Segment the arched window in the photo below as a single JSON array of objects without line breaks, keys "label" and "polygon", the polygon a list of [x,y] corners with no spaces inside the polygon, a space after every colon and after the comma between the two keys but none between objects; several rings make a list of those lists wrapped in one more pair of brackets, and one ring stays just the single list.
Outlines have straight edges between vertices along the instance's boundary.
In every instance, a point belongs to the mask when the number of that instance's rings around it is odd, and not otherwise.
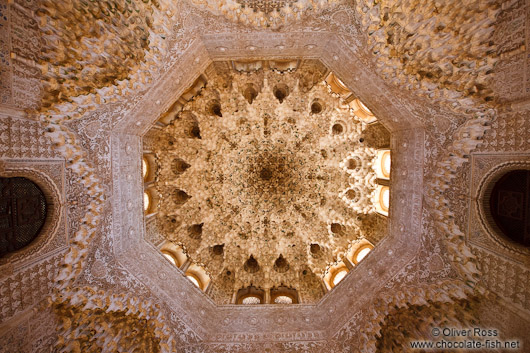
[{"label": "arched window", "polygon": [[193,274],[189,274],[185,276],[189,279],[187,280],[189,280],[198,287],[198,288],[203,289],[202,287],[202,283],[201,282],[197,276]]},{"label": "arched window", "polygon": [[376,173],[376,177],[379,179],[384,179],[388,180],[390,178],[391,162],[391,155],[390,150],[377,150],[377,157],[374,164],[373,163],[373,168]]},{"label": "arched window", "polygon": [[210,283],[211,278],[208,274],[203,267],[193,263],[187,268],[185,275],[188,279],[200,289],[205,291]]},{"label": "arched window", "polygon": [[148,163],[145,156],[142,159],[142,175],[144,180],[145,180],[147,176],[149,171],[148,167]]},{"label": "arched window", "polygon": [[178,267],[179,267],[178,263],[175,257],[170,253],[166,251],[162,251],[162,254],[174,265]]},{"label": "arched window", "polygon": [[245,288],[241,288],[236,295],[236,299],[235,304],[261,304],[265,302],[265,293],[263,289],[257,288],[253,286],[250,286]]},{"label": "arched window", "polygon": [[12,178],[0,178],[0,256],[16,251],[28,245],[38,236],[45,222],[47,213],[47,206],[44,194],[40,188],[29,179],[21,177],[14,177]]},{"label": "arched window", "polygon": [[353,257],[353,260],[354,264],[357,264],[364,259],[373,248],[374,247],[368,244],[367,245],[361,246],[355,253]]},{"label": "arched window", "polygon": [[379,202],[381,207],[384,211],[388,212],[389,208],[390,192],[389,187],[382,187],[380,193]]},{"label": "arched window", "polygon": [[381,159],[381,169],[382,173],[385,178],[390,178],[391,160],[390,151],[385,151],[382,156]]},{"label": "arched window", "polygon": [[143,198],[144,210],[147,214],[151,206],[151,197],[147,191],[144,191]]},{"label": "arched window", "polygon": [[339,283],[340,283],[349,272],[349,268],[346,266],[350,264],[351,260],[344,259],[346,260],[330,265],[326,271],[323,277],[323,281],[327,289],[330,290],[335,287]]},{"label": "arched window", "polygon": [[293,299],[291,297],[283,295],[279,295],[281,296],[277,296],[274,300],[274,303],[277,304],[291,304],[293,303]]},{"label": "arched window", "polygon": [[367,106],[362,102],[358,99],[355,99],[350,102],[350,107],[355,115],[361,120],[366,123],[372,123],[378,120],[375,116]]},{"label": "arched window", "polygon": [[349,92],[349,90],[345,84],[344,84],[342,80],[341,80],[336,76],[334,74],[334,81],[338,87],[339,85],[339,87],[344,90],[348,90]]},{"label": "arched window", "polygon": [[372,115],[373,115],[373,114],[363,102],[359,100],[359,104],[361,109],[366,113]]},{"label": "arched window", "polygon": [[257,304],[261,304],[261,299],[257,296],[251,295],[244,298],[241,303],[247,305]]},{"label": "arched window", "polygon": [[370,248],[365,248],[358,252],[358,253],[355,258],[355,259],[357,263],[361,261],[371,250]]},{"label": "arched window", "polygon": [[364,238],[357,241],[354,241],[346,256],[350,263],[356,266],[374,249],[374,245]]},{"label": "arched window", "polygon": [[157,164],[155,155],[152,153],[144,153],[142,157],[141,165],[142,169],[142,175],[144,183],[148,184],[149,183],[153,182],[155,179],[156,172],[157,168]]},{"label": "arched window", "polygon": [[325,81],[332,93],[345,97],[346,97],[351,94],[351,92],[347,87],[335,74],[331,72],[327,77]]},{"label": "arched window", "polygon": [[334,288],[334,286],[335,286],[344,279],[345,276],[347,275],[348,271],[346,267],[344,267],[339,269],[332,275],[331,282]]},{"label": "arched window", "polygon": [[143,207],[145,214],[149,216],[155,214],[157,211],[159,199],[159,197],[154,187],[149,187],[144,190],[143,197]]},{"label": "arched window", "polygon": [[388,186],[378,185],[376,189],[372,200],[374,205],[377,212],[385,216],[388,216],[390,205],[390,189]]},{"label": "arched window", "polygon": [[271,288],[270,293],[271,303],[278,304],[295,304],[299,303],[298,297],[298,293],[296,289],[282,285],[282,286]]},{"label": "arched window", "polygon": [[181,245],[175,244],[170,241],[166,241],[162,246],[160,250],[163,255],[175,266],[180,268],[189,259],[185,251]]}]

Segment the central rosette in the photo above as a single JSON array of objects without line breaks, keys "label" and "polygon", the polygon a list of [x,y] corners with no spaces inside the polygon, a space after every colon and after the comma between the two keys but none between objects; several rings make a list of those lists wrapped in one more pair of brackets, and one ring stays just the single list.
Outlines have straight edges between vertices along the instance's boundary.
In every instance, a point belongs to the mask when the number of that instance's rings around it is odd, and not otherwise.
[{"label": "central rosette", "polygon": [[305,129],[301,123],[297,124],[293,118],[288,121],[271,114],[260,117],[257,113],[255,118],[235,118],[239,129],[224,132],[222,140],[211,159],[212,163],[211,178],[215,180],[224,180],[222,184],[215,185],[214,199],[223,194],[223,204],[238,212],[235,217],[244,216],[244,221],[234,225],[242,238],[253,236],[262,237],[274,234],[281,234],[287,224],[303,222],[306,217],[315,216],[314,211],[319,207],[321,200],[326,198],[325,191],[327,178],[325,174],[326,166],[320,151],[313,150],[314,137],[312,132]]},{"label": "central rosette", "polygon": [[[293,146],[284,142],[276,145],[268,139],[258,143],[261,149],[239,161],[245,164],[241,175],[244,187],[240,191],[245,204],[257,207],[264,211],[270,212],[275,209],[283,212],[290,203],[304,201],[304,192],[314,186],[312,182],[315,166],[300,152],[288,149]],[[315,200],[317,195],[310,197]]]},{"label": "central rosette", "polygon": [[274,194],[280,194],[282,190],[285,196],[286,187],[289,183],[291,176],[289,172],[289,162],[291,162],[288,155],[266,155],[258,156],[249,174],[249,184],[259,187]]}]

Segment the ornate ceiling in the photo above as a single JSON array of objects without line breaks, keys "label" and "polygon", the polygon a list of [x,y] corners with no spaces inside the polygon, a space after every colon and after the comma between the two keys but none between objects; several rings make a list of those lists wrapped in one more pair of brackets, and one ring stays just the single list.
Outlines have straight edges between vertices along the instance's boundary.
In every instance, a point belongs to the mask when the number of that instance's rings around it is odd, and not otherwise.
[{"label": "ornate ceiling", "polygon": [[291,21],[298,19],[308,14],[315,15],[324,9],[328,9],[340,1],[334,0],[271,0],[267,1],[251,0],[193,0],[192,3],[199,8],[207,10],[217,15],[222,15],[231,21],[243,23],[247,25],[268,28],[277,28]]},{"label": "ornate ceiling", "polygon": [[[219,15],[218,2],[150,1],[0,0],[0,177],[24,176],[38,184],[50,201],[49,218],[34,244],[0,259],[0,351],[32,352],[41,350],[76,351],[299,352],[385,352],[407,350],[410,338],[433,340],[432,327],[491,327],[499,330],[501,339],[514,339],[530,346],[530,269],[527,249],[517,248],[482,223],[484,184],[514,166],[528,170],[529,142],[529,3],[524,1],[440,1],[364,0],[332,5],[298,1],[290,7],[280,2],[281,21],[268,24],[263,14],[277,14],[259,2],[231,3],[238,17]],[[340,78],[353,94],[368,106],[391,134],[392,170],[388,231],[372,252],[338,286],[310,304],[282,305],[224,305],[186,280],[185,272],[168,262],[157,246],[169,238],[181,241],[214,278],[234,259],[234,283],[222,288],[236,289],[253,281],[247,255],[275,276],[261,281],[273,286],[305,263],[314,274],[325,267],[308,254],[304,229],[322,243],[326,259],[334,259],[347,245],[317,222],[335,222],[353,228],[351,240],[369,228],[345,216],[364,212],[348,206],[341,193],[351,185],[343,163],[348,153],[357,153],[359,145],[347,147],[350,137],[333,135],[333,122],[340,117],[327,108],[340,105],[336,96],[329,97],[318,79],[311,90],[303,91],[293,78],[305,71],[301,66],[293,73],[248,75],[230,71],[231,80],[223,81],[216,63],[228,61],[239,63],[300,60],[301,64],[317,59]],[[258,211],[249,229],[234,212],[220,219],[219,207],[206,201],[237,189],[244,180],[249,190],[268,189],[270,198],[225,199],[242,213],[249,204],[274,210],[282,187],[291,181],[302,196],[283,209],[300,222],[289,241],[265,248],[265,224]],[[160,200],[173,205],[154,216],[144,215],[141,164],[143,152],[163,149],[161,169],[171,187],[183,190]],[[327,137],[307,137],[323,144],[318,149],[302,140],[311,130],[305,123],[311,115],[305,95],[322,99],[324,125],[315,127]],[[218,230],[232,226],[216,264],[207,249],[220,244],[211,237]],[[159,137],[174,128],[174,134],[192,134],[185,144],[174,135],[174,145],[187,152],[170,158],[169,137]],[[253,159],[230,146],[250,147],[253,139],[261,143]],[[274,87],[281,82],[290,89],[282,103],[274,99]],[[327,198],[323,205],[304,192],[310,185]],[[313,166],[321,164],[334,179],[324,184]],[[196,98],[189,89],[202,80],[211,84]],[[294,206],[309,206],[316,216],[307,221]],[[257,96],[245,94],[243,78],[252,80]],[[311,155],[311,165],[290,169],[301,162],[300,151]],[[285,262],[290,269],[280,273],[273,267],[280,254]],[[172,123],[176,101],[188,112]],[[342,114],[343,131],[360,133]],[[239,173],[227,173],[224,167],[232,161],[241,166]],[[288,116],[283,112],[290,100],[300,106]],[[204,173],[209,179],[186,180],[194,171]],[[308,184],[295,183],[298,171],[312,181]],[[283,229],[283,224],[269,218],[268,229]],[[266,126],[279,126],[266,135],[264,113],[270,116]],[[286,162],[273,159],[267,149],[286,157]],[[320,151],[336,148],[338,157],[330,153],[326,160]],[[237,228],[252,236],[254,243],[240,237]],[[226,140],[211,133],[213,127],[225,133]],[[245,124],[260,124],[244,136]],[[192,113],[199,127],[184,128],[182,124],[193,122]],[[189,226],[201,239],[201,243],[188,235]],[[210,104],[218,99],[221,117]],[[377,136],[377,132],[365,129],[362,136]],[[183,232],[166,231],[178,225]],[[304,85],[314,81],[303,75]]]},{"label": "ornate ceiling", "polygon": [[355,115],[353,109],[324,82],[326,69],[319,61],[307,60],[297,70],[298,62],[294,61],[292,69],[242,72],[229,68],[237,63],[217,62],[205,71],[210,73],[206,87],[187,103],[168,127],[152,129],[148,135],[156,141],[150,151],[155,154],[158,168],[155,186],[160,199],[157,211],[157,225],[167,241],[182,245],[192,261],[204,267],[213,280],[215,301],[229,304],[236,290],[253,285],[267,290],[274,287],[287,286],[297,290],[305,303],[316,302],[324,293],[323,277],[328,267],[341,260],[353,244],[367,237],[375,245],[386,233],[386,217],[377,214],[373,202],[376,186],[375,178],[376,144],[389,146],[389,135],[383,127],[375,136],[365,137],[368,125]]}]

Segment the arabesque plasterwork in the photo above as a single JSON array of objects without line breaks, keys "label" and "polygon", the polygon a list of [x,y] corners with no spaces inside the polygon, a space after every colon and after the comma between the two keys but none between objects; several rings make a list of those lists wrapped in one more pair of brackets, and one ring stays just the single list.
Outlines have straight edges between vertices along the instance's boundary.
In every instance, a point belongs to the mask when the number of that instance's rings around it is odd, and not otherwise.
[{"label": "arabesque plasterwork", "polygon": [[[156,155],[157,175],[154,187],[160,198],[156,213],[157,226],[167,241],[182,244],[192,260],[204,267],[211,277],[215,288],[226,293],[226,298],[213,298],[228,303],[236,290],[255,284],[267,289],[284,284],[297,289],[305,304],[316,301],[323,295],[323,283],[317,279],[324,275],[327,266],[341,259],[353,243],[369,236],[372,241],[384,237],[373,233],[384,232],[384,225],[377,229],[367,229],[367,220],[377,217],[372,199],[375,194],[375,150],[361,137],[367,125],[354,115],[349,105],[340,103],[340,97],[333,97],[321,76],[312,79],[308,88],[301,79],[312,74],[299,67],[294,73],[268,71],[264,73],[212,72],[208,74],[208,83],[197,98],[184,105],[177,117],[167,127],[150,130],[149,137],[155,141],[148,150]],[[226,271],[234,272],[232,282],[222,282]],[[250,256],[256,261],[253,269],[243,266]],[[274,95],[276,91],[287,96],[281,101]],[[317,250],[310,251],[311,244],[318,245]]]},{"label": "arabesque plasterwork", "polygon": [[[391,322],[397,317],[407,328],[420,316],[414,337],[424,337],[426,329],[437,324],[440,310],[447,314],[448,322],[463,326],[476,319],[484,326],[497,326],[505,336],[519,337],[528,345],[528,264],[513,264],[508,254],[491,253],[466,241],[466,230],[454,220],[456,212],[446,190],[467,196],[471,186],[455,176],[461,168],[470,168],[469,159],[473,152],[529,152],[527,122],[529,90],[527,54],[529,4],[525,1],[457,3],[428,1],[422,5],[398,0],[360,1],[307,12],[301,20],[289,19],[275,30],[232,22],[188,2],[146,1],[117,2],[116,7],[98,9],[96,2],[0,0],[0,44],[1,110],[0,153],[1,158],[40,158],[45,155],[63,158],[71,189],[70,200],[83,200],[81,207],[71,204],[62,206],[74,216],[68,250],[41,260],[3,279],[1,296],[0,351],[37,351],[31,344],[38,339],[48,350],[72,351],[81,346],[90,350],[215,351],[387,352],[407,340]],[[391,149],[393,153],[389,231],[370,256],[317,303],[280,307],[266,305],[253,308],[216,304],[163,258],[158,249],[144,239],[141,171],[142,137],[211,63],[220,60],[317,59],[338,76],[372,111],[392,134]],[[103,324],[110,326],[114,340],[92,334]],[[33,149],[24,148],[26,136],[34,132],[39,136]],[[18,298],[26,304],[23,309],[13,309],[7,301]],[[141,342],[127,339],[140,328],[145,328]],[[126,46],[127,39],[135,39],[135,46]],[[110,56],[92,55],[109,50]]]}]

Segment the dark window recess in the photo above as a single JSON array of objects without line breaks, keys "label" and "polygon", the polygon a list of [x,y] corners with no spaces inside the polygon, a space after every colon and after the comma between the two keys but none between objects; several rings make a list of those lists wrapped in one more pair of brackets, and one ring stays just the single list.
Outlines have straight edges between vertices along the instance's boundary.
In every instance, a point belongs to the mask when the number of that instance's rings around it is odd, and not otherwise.
[{"label": "dark window recess", "polygon": [[47,212],[47,207],[45,197],[41,189],[34,183],[26,178],[18,177],[12,178],[0,178],[0,257],[20,249],[32,242],[39,233],[45,221]]},{"label": "dark window recess", "polygon": [[507,173],[497,182],[493,188],[490,198],[490,205],[491,215],[496,224],[507,238],[525,246],[530,246],[530,170],[516,170]]}]

